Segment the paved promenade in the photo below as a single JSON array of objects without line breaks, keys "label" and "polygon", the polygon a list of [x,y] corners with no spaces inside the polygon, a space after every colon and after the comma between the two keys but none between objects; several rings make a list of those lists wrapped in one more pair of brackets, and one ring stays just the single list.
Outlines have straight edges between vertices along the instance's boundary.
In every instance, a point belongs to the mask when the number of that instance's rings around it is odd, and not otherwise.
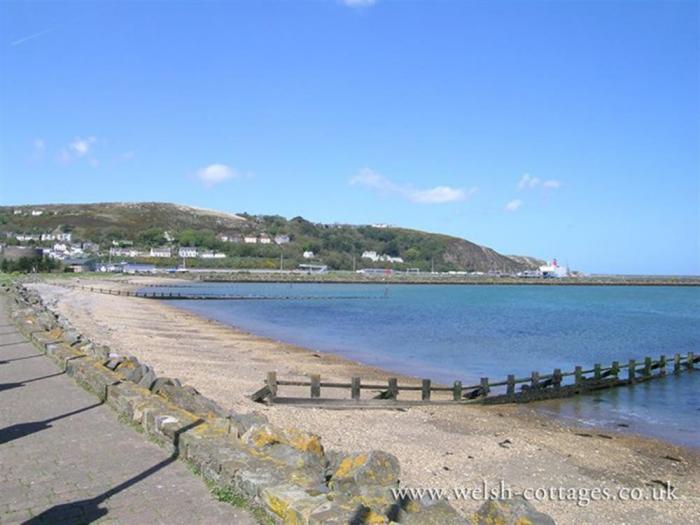
[{"label": "paved promenade", "polygon": [[118,422],[116,415],[109,407],[100,405],[99,400],[78,386],[47,357],[43,355],[16,330],[8,318],[6,297],[0,295],[0,524],[80,524],[84,523],[145,524],[234,524],[247,525],[257,523],[248,512],[214,500],[202,481],[191,472],[183,462],[171,459],[165,451],[131,428]]}]

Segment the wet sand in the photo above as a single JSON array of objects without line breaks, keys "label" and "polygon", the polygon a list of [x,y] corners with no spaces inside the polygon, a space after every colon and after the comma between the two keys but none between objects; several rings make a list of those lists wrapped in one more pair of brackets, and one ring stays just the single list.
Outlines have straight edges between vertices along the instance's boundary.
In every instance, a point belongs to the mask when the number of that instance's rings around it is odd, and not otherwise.
[{"label": "wet sand", "polygon": [[[507,406],[418,407],[402,410],[329,410],[255,404],[246,397],[262,386],[266,372],[276,370],[279,378],[302,379],[308,374],[320,374],[324,379],[348,382],[352,376],[386,382],[388,372],[335,356],[260,337],[198,316],[154,300],[100,294],[42,283],[31,285],[90,338],[120,351],[131,353],[154,367],[158,375],[177,377],[228,408],[241,412],[258,411],[266,414],[274,424],[299,427],[320,435],[326,448],[350,450],[384,449],[396,455],[401,461],[403,487],[468,488],[485,481],[492,486],[502,480],[515,491],[545,487],[572,489],[609,488],[614,495],[620,486],[648,491],[668,479],[676,489],[678,501],[598,501],[582,506],[573,501],[534,501],[535,507],[553,516],[559,524],[640,523],[692,524],[700,513],[700,452],[655,440],[603,431],[570,427],[558,420],[547,419],[527,405]],[[125,289],[159,282],[153,277],[103,281],[104,287]],[[481,501],[452,501],[455,507],[465,512],[476,510]]]}]

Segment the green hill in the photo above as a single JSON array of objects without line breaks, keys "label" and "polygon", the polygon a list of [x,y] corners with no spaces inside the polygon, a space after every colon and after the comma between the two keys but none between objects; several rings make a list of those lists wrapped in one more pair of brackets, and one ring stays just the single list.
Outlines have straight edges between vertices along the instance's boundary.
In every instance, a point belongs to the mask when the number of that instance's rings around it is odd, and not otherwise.
[{"label": "green hill", "polygon": [[[302,262],[323,263],[334,269],[348,269],[368,267],[404,269],[475,271],[517,271],[535,266],[537,259],[522,257],[507,257],[493,250],[459,238],[397,227],[380,227],[313,223],[298,216],[289,220],[280,216],[232,214],[167,203],[97,203],[93,204],[59,204],[0,207],[0,230],[6,234],[34,234],[60,230],[73,233],[73,241],[89,241],[99,243],[103,253],[116,244],[130,243],[144,249],[159,246],[192,246],[226,253],[226,259],[205,261],[207,265],[242,267],[279,268],[281,253],[288,269]],[[391,257],[401,257],[405,263],[373,262],[360,256],[367,251]],[[244,236],[268,237],[274,239],[268,244],[247,244],[241,241]],[[275,236],[289,236],[289,243],[279,245],[274,242]],[[314,252],[314,259],[304,259],[303,252]],[[193,261],[196,266],[205,262]]]}]

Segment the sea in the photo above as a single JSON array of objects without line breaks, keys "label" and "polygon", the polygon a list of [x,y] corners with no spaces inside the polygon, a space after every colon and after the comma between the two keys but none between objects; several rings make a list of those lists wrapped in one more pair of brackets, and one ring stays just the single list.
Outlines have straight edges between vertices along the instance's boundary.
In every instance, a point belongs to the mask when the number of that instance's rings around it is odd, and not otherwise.
[{"label": "sea", "polygon": [[[545,375],[558,368],[566,372],[579,365],[590,369],[596,362],[609,367],[613,360],[624,364],[633,358],[640,362],[647,356],[671,358],[675,353],[700,352],[700,288],[653,286],[434,285],[271,283],[206,283],[161,288],[157,291],[238,296],[235,300],[192,300],[170,301],[171,305],[256,334],[319,351],[336,354],[390,371],[449,384],[456,380],[477,385],[481,376],[503,381],[510,374],[527,378],[533,370]],[[568,399],[531,403],[536,410],[579,426],[589,426],[653,437],[700,449],[700,365],[698,370],[626,387],[612,389]]]}]

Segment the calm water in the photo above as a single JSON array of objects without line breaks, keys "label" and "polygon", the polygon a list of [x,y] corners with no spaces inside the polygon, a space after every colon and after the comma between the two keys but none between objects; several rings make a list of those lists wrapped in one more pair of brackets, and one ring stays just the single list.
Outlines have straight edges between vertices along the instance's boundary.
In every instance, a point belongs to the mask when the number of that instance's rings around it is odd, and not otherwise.
[{"label": "calm water", "polygon": [[[554,368],[571,371],[575,365],[610,364],[614,359],[626,364],[628,359],[700,351],[700,289],[671,287],[449,286],[305,284],[204,284],[188,286],[187,291],[278,296],[314,296],[334,299],[251,301],[179,301],[171,304],[262,335],[322,351],[331,352],[400,373],[449,382],[458,379],[473,385],[480,377],[503,378],[510,373],[527,377],[534,369],[547,374]],[[682,444],[700,447],[700,370],[629,388],[622,388],[562,401],[537,403],[540,410],[577,422],[659,437]],[[372,299],[337,299],[344,296],[366,296]]]}]

